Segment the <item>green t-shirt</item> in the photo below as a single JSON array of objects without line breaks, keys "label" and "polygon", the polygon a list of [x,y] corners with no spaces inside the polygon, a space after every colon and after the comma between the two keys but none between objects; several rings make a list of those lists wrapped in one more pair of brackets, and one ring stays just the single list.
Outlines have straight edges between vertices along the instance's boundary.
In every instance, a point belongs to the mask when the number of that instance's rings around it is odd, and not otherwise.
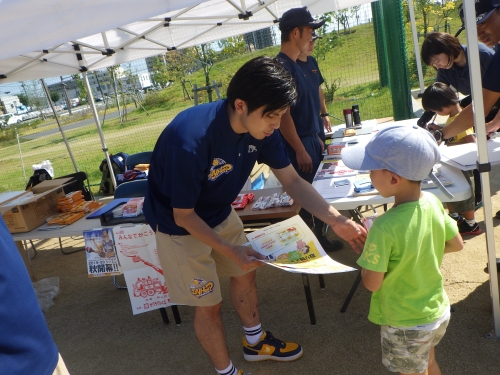
[{"label": "green t-shirt", "polygon": [[446,214],[440,201],[433,194],[425,193],[419,201],[405,203],[392,208],[375,220],[368,234],[363,253],[356,263],[362,267],[369,270],[385,273],[382,286],[372,295],[368,319],[375,324],[399,327],[409,327],[433,322],[441,316],[449,305],[449,301],[443,286],[443,280],[440,268],[444,252],[445,242],[455,237],[458,232],[457,223]]}]

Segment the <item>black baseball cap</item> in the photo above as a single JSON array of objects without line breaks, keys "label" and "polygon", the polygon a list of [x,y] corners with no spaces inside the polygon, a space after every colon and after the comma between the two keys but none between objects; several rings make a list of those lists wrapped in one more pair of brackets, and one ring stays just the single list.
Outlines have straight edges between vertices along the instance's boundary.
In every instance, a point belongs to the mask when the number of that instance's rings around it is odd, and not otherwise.
[{"label": "black baseball cap", "polygon": [[323,37],[319,35],[314,32],[313,31],[312,37],[312,41],[314,41],[321,38]]},{"label": "black baseball cap", "polygon": [[315,29],[319,28],[325,24],[325,20],[315,20],[312,16],[307,7],[303,7],[299,8],[293,8],[285,12],[280,19],[279,26],[280,31],[286,31],[291,30],[299,26],[307,26],[311,27]]},{"label": "black baseball cap", "polygon": [[[480,24],[485,22],[489,18],[496,8],[500,7],[500,0],[476,0],[475,5],[476,20],[476,24]],[[464,19],[463,2],[459,7],[459,14],[463,25],[464,23]]]}]

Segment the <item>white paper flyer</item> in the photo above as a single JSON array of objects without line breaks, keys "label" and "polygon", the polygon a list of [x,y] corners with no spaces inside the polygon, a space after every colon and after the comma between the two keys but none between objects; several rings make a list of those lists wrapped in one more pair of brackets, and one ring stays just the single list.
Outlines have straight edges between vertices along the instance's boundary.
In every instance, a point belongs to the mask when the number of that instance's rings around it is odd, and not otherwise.
[{"label": "white paper flyer", "polygon": [[150,226],[146,224],[140,224],[131,226],[118,226],[113,228],[117,252],[123,271],[134,315],[160,308],[166,307],[171,305],[170,300],[157,253],[155,237],[154,233]]},{"label": "white paper flyer", "polygon": [[356,269],[337,262],[332,259],[327,255],[310,229],[297,214],[296,216],[253,232],[247,235],[250,245],[257,251],[266,257],[266,263],[289,272],[317,274],[323,274],[355,271]]},{"label": "white paper flyer", "polygon": [[83,236],[85,245],[88,276],[89,278],[116,275],[122,274],[116,253],[111,229],[96,228],[96,229],[83,231]]}]

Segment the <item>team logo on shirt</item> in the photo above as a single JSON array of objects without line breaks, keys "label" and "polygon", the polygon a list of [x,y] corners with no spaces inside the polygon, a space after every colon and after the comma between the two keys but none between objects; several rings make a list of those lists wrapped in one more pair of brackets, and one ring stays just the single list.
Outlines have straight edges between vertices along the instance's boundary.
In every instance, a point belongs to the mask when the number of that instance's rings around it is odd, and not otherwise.
[{"label": "team logo on shirt", "polygon": [[208,177],[209,181],[214,181],[221,175],[230,173],[233,169],[233,165],[229,164],[228,164],[223,160],[219,158],[214,158]]},{"label": "team logo on shirt", "polygon": [[248,153],[258,152],[257,151],[257,150],[256,146],[252,145],[249,145],[248,148]]},{"label": "team logo on shirt", "polygon": [[367,262],[375,265],[378,264],[380,258],[380,254],[375,254],[375,253],[377,249],[377,245],[372,243],[366,245],[362,254],[362,258]]},{"label": "team logo on shirt", "polygon": [[189,286],[190,288],[191,293],[198,298],[200,298],[208,294],[213,292],[214,285],[213,281],[206,281],[202,279],[198,278],[196,278],[192,280],[192,284]]}]

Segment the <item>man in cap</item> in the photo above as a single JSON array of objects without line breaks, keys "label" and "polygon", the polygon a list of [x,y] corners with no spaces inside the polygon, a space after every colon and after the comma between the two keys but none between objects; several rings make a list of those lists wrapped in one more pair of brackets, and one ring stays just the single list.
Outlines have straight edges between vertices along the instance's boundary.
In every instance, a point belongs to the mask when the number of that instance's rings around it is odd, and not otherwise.
[{"label": "man in cap", "polygon": [[331,131],[331,123],[330,121],[323,90],[321,86],[323,84],[324,80],[320,70],[316,59],[312,55],[316,41],[322,38],[314,32],[311,42],[310,42],[306,53],[300,53],[296,62],[302,68],[307,79],[312,80],[315,86],[318,86],[318,95],[313,97],[315,101],[316,108],[319,108],[319,135],[323,142],[325,141],[325,131]]},{"label": "man in cap", "polygon": [[[320,138],[320,127],[318,119],[319,109],[318,105],[319,101],[318,83],[313,79],[308,79],[307,74],[296,62],[300,54],[307,56],[309,45],[312,40],[314,31],[324,25],[325,20],[315,20],[306,7],[291,9],[282,14],[279,25],[281,33],[281,45],[280,52],[277,57],[294,78],[298,94],[297,102],[282,116],[280,129],[291,163],[301,177],[311,184],[322,159],[323,149],[323,142]],[[333,251],[342,248],[342,243],[338,241],[329,242],[323,235],[324,222],[315,217],[314,222],[315,234],[326,251]],[[312,228],[312,215],[302,209],[301,215]]]}]

